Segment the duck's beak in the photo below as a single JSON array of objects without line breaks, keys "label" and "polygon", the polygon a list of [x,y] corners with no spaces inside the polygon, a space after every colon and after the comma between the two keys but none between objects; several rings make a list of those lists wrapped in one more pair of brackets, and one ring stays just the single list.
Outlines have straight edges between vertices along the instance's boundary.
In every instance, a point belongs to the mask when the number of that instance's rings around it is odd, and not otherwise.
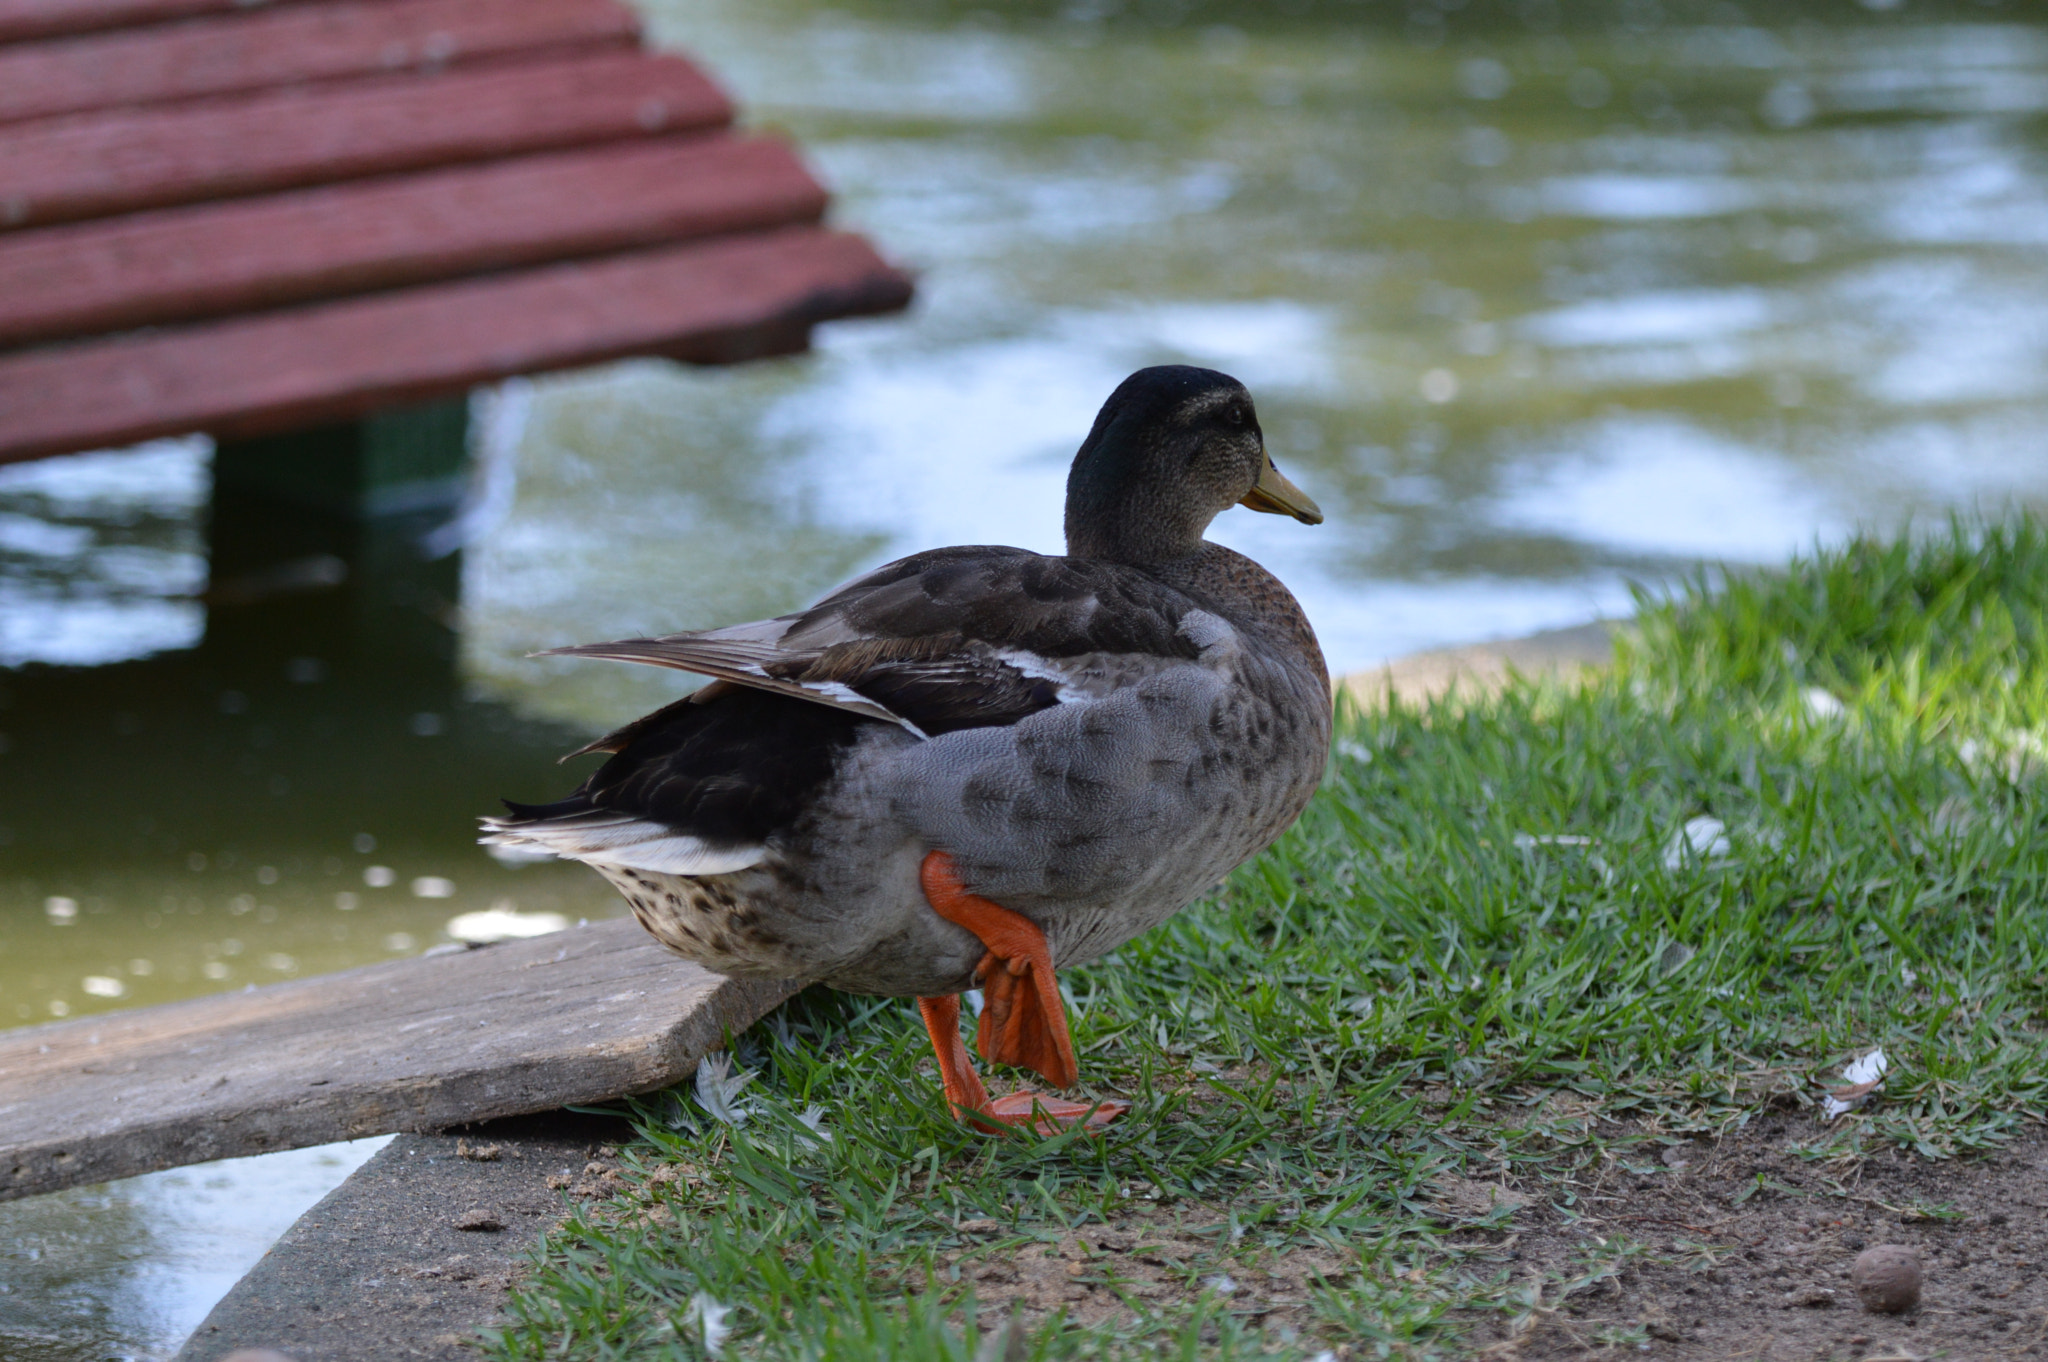
[{"label": "duck's beak", "polygon": [[1268,454],[1255,486],[1238,504],[1260,512],[1291,515],[1301,522],[1312,525],[1322,523],[1324,516],[1315,501],[1280,473]]}]

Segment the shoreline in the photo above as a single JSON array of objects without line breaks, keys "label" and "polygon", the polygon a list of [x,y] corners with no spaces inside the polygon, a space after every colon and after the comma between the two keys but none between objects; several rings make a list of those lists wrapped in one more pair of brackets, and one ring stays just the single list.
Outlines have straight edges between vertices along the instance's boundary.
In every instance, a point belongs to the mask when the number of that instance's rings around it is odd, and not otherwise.
[{"label": "shoreline", "polygon": [[1526,677],[1568,677],[1612,664],[1615,633],[1627,627],[1627,620],[1600,620],[1515,637],[1417,652],[1335,678],[1333,688],[1364,706],[1379,706],[1390,698],[1411,704],[1431,700],[1459,689],[1475,696],[1495,693],[1514,675]]}]

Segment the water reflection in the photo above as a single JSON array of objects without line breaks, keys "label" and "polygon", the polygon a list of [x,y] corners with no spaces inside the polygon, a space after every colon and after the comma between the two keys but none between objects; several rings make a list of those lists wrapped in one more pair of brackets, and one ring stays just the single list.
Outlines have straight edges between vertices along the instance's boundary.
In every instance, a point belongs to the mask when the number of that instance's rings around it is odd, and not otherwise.
[{"label": "water reflection", "polygon": [[196,645],[204,629],[204,611],[195,598],[207,580],[201,517],[210,488],[204,440],[159,441],[140,449],[0,467],[0,668],[36,661],[88,667]]},{"label": "water reflection", "polygon": [[[731,381],[647,369],[542,388],[513,520],[470,563],[468,665],[515,704],[588,722],[667,693],[670,679],[534,670],[519,655],[550,642],[727,619],[793,601],[862,563],[931,543],[983,539],[1053,546],[1063,464],[1100,396],[1137,364],[1182,359],[1236,370],[1257,390],[1277,454],[1338,513],[1313,537],[1226,517],[1219,536],[1268,558],[1298,588],[1340,666],[1495,631],[1538,627],[1625,605],[1625,581],[1666,577],[1703,558],[1767,563],[1812,538],[1946,504],[2048,496],[2032,433],[2048,413],[2048,288],[2033,259],[2047,222],[2036,117],[2048,104],[2045,32],[1959,4],[1897,22],[1818,11],[1652,6],[1597,26],[1536,5],[1375,19],[1346,6],[1080,5],[995,17],[966,4],[652,4],[659,35],[708,56],[764,124],[791,129],[837,185],[843,214],[926,272],[911,322],[828,331],[818,356]],[[645,419],[629,456],[591,414],[621,409]],[[732,547],[718,499],[748,506],[754,552]]]},{"label": "water reflection", "polygon": [[247,561],[205,560],[204,451],[186,445],[0,470],[0,664],[0,897],[0,1023],[147,1002],[456,943],[458,917],[503,924],[617,911],[586,874],[495,866],[471,847],[469,818],[501,794],[537,798],[560,788],[553,754],[688,683],[650,670],[525,657],[533,648],[770,615],[883,558],[936,543],[993,540],[1054,548],[1065,464],[1100,399],[1134,366],[1177,359],[1226,367],[1253,384],[1276,457],[1332,514],[1319,530],[1234,514],[1218,530],[1296,586],[1339,667],[1446,642],[1537,629],[1624,607],[1628,580],[1659,581],[1704,559],[1768,564],[1809,539],[1963,503],[2048,502],[2048,291],[2047,26],[2013,4],[1631,3],[1611,10],[1543,3],[1386,6],[1234,0],[1094,0],[987,8],[953,0],[649,0],[657,37],[701,53],[760,125],[794,134],[837,189],[837,214],[922,272],[911,317],[824,329],[815,355],[708,373],[643,362],[540,383],[462,564],[416,569],[406,541],[284,525]]},{"label": "water reflection", "polygon": [[[548,761],[577,740],[572,730],[534,722],[466,692],[456,673],[453,622],[456,564],[422,562],[412,546],[421,525],[395,521],[367,529],[222,497],[212,506],[213,584],[204,597],[172,602],[204,613],[198,646],[91,669],[28,666],[0,681],[7,779],[0,781],[0,1018],[22,1023],[328,970],[455,941],[445,925],[463,911],[555,912],[572,920],[616,910],[566,865],[514,873],[475,851],[468,816],[550,775]],[[47,486],[64,490],[67,460],[38,466]],[[309,560],[335,564],[327,576],[284,571]]]}]

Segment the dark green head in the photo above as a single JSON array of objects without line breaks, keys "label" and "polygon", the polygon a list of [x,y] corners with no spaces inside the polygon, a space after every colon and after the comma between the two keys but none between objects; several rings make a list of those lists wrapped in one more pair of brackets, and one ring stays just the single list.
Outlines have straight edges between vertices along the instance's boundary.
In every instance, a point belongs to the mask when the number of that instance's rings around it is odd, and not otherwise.
[{"label": "dark green head", "polygon": [[1250,393],[1237,380],[1217,371],[1189,366],[1158,366],[1134,372],[1109,396],[1075,458],[1067,484],[1065,530],[1069,555],[1137,564],[1168,562],[1195,552],[1214,517],[1232,505],[1291,515],[1308,524],[1324,519],[1315,502],[1279,474],[1268,457]]}]

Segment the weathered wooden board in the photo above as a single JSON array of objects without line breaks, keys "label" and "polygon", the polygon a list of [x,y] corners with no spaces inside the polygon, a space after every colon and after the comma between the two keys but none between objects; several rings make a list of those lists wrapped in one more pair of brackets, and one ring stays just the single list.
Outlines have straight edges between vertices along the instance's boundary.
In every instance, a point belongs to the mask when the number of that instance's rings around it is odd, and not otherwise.
[{"label": "weathered wooden board", "polygon": [[189,0],[0,0],[0,42],[11,42],[140,25],[157,24],[201,15],[227,13],[283,0]]},{"label": "weathered wooden board", "polygon": [[204,19],[169,26],[0,48],[0,122],[249,91],[289,84],[409,70],[433,71],[470,61],[539,52],[635,45],[640,32],[636,16],[616,0],[349,0]]},{"label": "weathered wooden board", "polygon": [[152,324],[175,322],[719,234],[814,221],[825,211],[826,195],[790,149],[775,140],[715,135],[624,143],[239,200],[0,235],[0,346],[25,344]]},{"label": "weathered wooden board", "polygon": [[380,77],[175,106],[74,115],[0,126],[0,226],[19,227],[269,191],[366,176],[676,131],[724,126],[732,110],[724,94],[689,62],[675,55],[603,52],[583,57],[418,75]]},{"label": "weathered wooden board", "polygon": [[691,1073],[699,1059],[789,994],[786,985],[730,981],[669,955],[628,918],[454,955],[422,957],[239,992],[0,1033],[0,1200],[181,1165],[395,1131],[430,1131],[465,1122],[606,1099],[665,1086]]},{"label": "weathered wooden board", "polygon": [[351,417],[383,407],[447,396],[494,379],[636,355],[665,355],[705,364],[799,350],[817,320],[901,309],[909,300],[911,283],[858,237],[812,227],[793,228],[605,258],[157,332],[0,356],[0,462],[131,442],[181,431],[248,436]]}]

